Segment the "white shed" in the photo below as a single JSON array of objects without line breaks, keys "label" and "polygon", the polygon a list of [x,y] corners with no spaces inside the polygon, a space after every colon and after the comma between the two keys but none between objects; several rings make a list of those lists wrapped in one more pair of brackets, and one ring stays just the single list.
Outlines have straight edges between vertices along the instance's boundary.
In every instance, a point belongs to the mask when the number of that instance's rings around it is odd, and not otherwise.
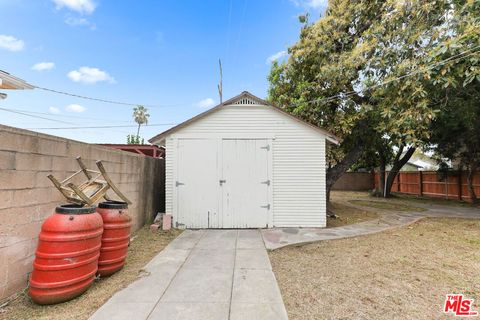
[{"label": "white shed", "polygon": [[283,227],[326,227],[326,163],[325,156],[326,142],[338,143],[338,139],[328,132],[299,119],[247,92],[243,93],[152,138],[149,142],[166,147],[166,212],[172,214],[174,226],[181,228],[260,228]]}]

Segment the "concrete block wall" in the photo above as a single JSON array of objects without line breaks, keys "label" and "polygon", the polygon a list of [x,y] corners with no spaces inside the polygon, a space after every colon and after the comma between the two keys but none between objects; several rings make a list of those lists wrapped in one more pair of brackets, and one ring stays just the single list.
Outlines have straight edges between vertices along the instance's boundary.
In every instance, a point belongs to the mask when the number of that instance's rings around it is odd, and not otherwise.
[{"label": "concrete block wall", "polygon": [[332,187],[332,190],[354,191],[358,191],[371,190],[374,188],[374,175],[370,172],[346,172],[338,179]]},{"label": "concrete block wall", "polygon": [[[151,220],[155,213],[164,210],[164,161],[162,160],[108,148],[0,125],[0,301],[26,287],[28,276],[31,271],[39,232],[43,221],[53,213],[56,206],[66,203],[66,199],[54,187],[46,175],[51,174],[62,180],[79,169],[75,158],[80,155],[90,169],[96,169],[95,160],[101,160],[114,183],[133,203],[129,208],[129,213],[133,219],[133,229],[136,230]],[[115,199],[116,195],[110,191],[109,195]]]}]

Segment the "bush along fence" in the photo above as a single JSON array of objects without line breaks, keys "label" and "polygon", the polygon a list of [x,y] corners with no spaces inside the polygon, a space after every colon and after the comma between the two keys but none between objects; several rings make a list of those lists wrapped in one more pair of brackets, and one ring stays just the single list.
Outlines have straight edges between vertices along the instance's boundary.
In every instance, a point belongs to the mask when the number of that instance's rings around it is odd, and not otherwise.
[{"label": "bush along fence", "polygon": [[[448,172],[426,171],[414,171],[412,172],[399,172],[396,177],[391,190],[392,193],[399,193],[415,195],[426,197],[440,198],[454,200],[459,200],[471,202],[471,198],[468,188],[467,177],[468,173],[463,171]],[[476,172],[473,177],[473,187],[477,198],[480,197],[480,172]],[[379,189],[380,181],[380,172],[375,172],[374,176],[375,185],[375,189]]]}]

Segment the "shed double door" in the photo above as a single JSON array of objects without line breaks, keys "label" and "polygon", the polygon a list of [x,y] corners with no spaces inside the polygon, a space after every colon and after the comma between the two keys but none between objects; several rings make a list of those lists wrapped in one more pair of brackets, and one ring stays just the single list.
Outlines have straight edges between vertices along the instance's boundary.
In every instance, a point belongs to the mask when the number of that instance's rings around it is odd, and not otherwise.
[{"label": "shed double door", "polygon": [[268,139],[179,139],[178,143],[177,174],[176,188],[177,196],[177,222],[187,228],[264,228],[268,226],[271,208],[269,198],[269,192],[271,187],[271,174],[269,170],[269,157],[270,147]]}]

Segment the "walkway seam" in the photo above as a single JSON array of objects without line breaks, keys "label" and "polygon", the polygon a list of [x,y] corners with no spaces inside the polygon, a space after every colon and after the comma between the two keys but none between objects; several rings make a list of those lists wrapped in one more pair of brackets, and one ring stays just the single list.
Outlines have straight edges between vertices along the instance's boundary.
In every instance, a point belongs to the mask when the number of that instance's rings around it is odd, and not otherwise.
[{"label": "walkway seam", "polygon": [[230,301],[229,306],[228,320],[230,320],[231,316],[231,312],[233,296],[234,283],[235,275],[236,260],[237,252],[237,247],[239,232],[237,229],[236,234],[235,244],[234,253],[234,259],[232,276],[231,289]]},{"label": "walkway seam", "polygon": [[196,246],[205,235],[206,234],[204,231],[202,235],[195,244],[190,250],[186,258],[185,259],[176,271],[174,275],[170,280],[167,286],[158,300],[155,304],[152,309],[149,313],[146,318],[146,320],[148,320],[155,309],[169,288],[171,284],[176,277],[179,271],[183,266],[191,254],[191,253]]}]

